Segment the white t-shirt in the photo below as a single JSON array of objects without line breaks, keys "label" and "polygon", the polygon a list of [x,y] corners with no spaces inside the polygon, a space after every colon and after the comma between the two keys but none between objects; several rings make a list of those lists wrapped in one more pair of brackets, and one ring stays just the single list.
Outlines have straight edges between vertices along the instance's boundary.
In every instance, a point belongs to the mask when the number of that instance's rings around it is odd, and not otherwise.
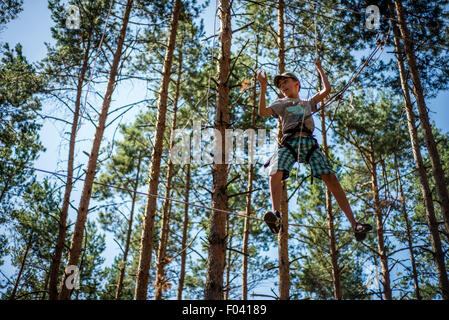
[{"label": "white t-shirt", "polygon": [[[311,112],[316,110],[316,105],[313,99],[304,100],[292,98],[285,97],[275,100],[268,108],[272,108],[274,117],[278,118],[280,117],[282,125],[282,131],[295,127],[298,123],[302,121],[303,117],[306,117],[311,114]],[[313,132],[314,128],[314,124],[313,117],[311,116],[305,119],[305,126]]]}]

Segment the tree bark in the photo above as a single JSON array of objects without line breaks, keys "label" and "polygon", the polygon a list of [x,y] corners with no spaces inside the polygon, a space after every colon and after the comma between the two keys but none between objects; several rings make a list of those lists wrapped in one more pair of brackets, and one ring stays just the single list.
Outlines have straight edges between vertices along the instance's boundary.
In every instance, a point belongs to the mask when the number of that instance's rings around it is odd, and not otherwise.
[{"label": "tree bark", "polygon": [[[225,131],[229,124],[229,99],[230,85],[228,80],[230,76],[231,46],[232,35],[231,24],[231,4],[229,0],[219,0],[221,31],[219,38],[220,44],[220,53],[218,59],[218,79],[216,104],[215,129],[215,143],[214,162],[212,170],[213,181],[212,196],[212,209],[227,210],[228,197],[227,190],[227,179],[228,169],[225,159]],[[205,300],[223,300],[223,276],[225,264],[226,240],[226,216],[225,212],[212,210],[210,221],[210,229],[208,239],[209,244],[205,291]]]},{"label": "tree bark", "polygon": [[[232,253],[230,249],[228,249],[228,255],[226,261],[226,276],[225,285],[224,296],[224,300],[229,300],[230,282],[231,260],[231,255]],[[232,248],[232,244],[233,236],[232,230],[230,233],[230,229],[232,229],[232,227],[230,224],[230,217],[231,216],[227,215],[227,222],[226,233],[229,237],[229,241],[228,242],[229,248]]]},{"label": "tree bark", "polygon": [[174,136],[177,122],[177,112],[182,71],[183,56],[182,55],[183,45],[181,40],[179,51],[178,66],[178,73],[176,82],[173,113],[172,126],[170,141],[170,147],[168,165],[168,171],[167,171],[165,199],[163,205],[162,226],[160,236],[156,269],[155,300],[162,300],[163,289],[166,282],[165,275],[165,266],[168,262],[166,255],[166,249],[168,242],[170,215],[169,209],[170,205],[168,198],[170,198],[174,166],[171,160],[171,150],[173,149],[175,138]]},{"label": "tree bark", "polygon": [[[407,121],[413,154],[416,169],[417,169],[419,181],[425,209],[427,223],[429,228],[432,247],[434,254],[434,261],[437,273],[437,277],[439,282],[439,287],[443,297],[449,298],[449,282],[447,274],[441,240],[438,229],[438,224],[436,219],[431,191],[426,171],[420,150],[420,146],[418,140],[418,134],[415,122],[416,122],[408,87],[407,82],[407,74],[402,56],[402,52],[400,42],[400,32],[396,23],[392,23],[393,28],[394,42],[401,84],[405,102],[404,105],[407,117]],[[394,11],[392,3],[390,1],[389,8],[393,14]]]},{"label": "tree bark", "polygon": [[[72,237],[66,270],[69,265],[77,265],[80,255],[84,230],[87,217],[88,210],[97,163],[99,150],[105,127],[106,120],[116,79],[118,67],[122,53],[123,44],[126,35],[127,27],[131,10],[133,4],[133,0],[128,0],[127,3],[122,26],[118,39],[117,49],[116,50],[110,72],[105,96],[102,107],[88,163],[87,171],[80,202],[74,232]],[[68,274],[64,271],[59,298],[65,300],[70,298],[72,290],[67,288],[65,284]]]},{"label": "tree bark", "polygon": [[70,197],[72,189],[75,145],[79,119],[82,89],[86,72],[87,72],[91,41],[90,40],[91,33],[89,33],[87,48],[84,55],[82,68],[78,80],[74,114],[71,131],[69,146],[68,166],[65,190],[62,208],[59,221],[58,236],[56,243],[50,268],[49,291],[49,296],[50,300],[58,300],[58,290],[57,288],[58,284],[59,272],[67,229],[66,222],[67,220],[68,210],[70,203]]},{"label": "tree bark", "polygon": [[[285,180],[280,184],[282,185],[281,204],[281,209],[282,225],[278,237],[279,272],[279,300],[289,300],[290,296],[290,273],[289,275],[290,266],[288,248],[288,217],[289,219],[288,210],[288,201],[287,184]],[[279,0],[278,5],[278,70],[280,74],[285,72],[285,56],[284,33],[284,11],[285,5],[284,0]],[[279,119],[279,132],[278,136],[280,140],[282,136],[282,127]]]},{"label": "tree bark", "polygon": [[163,76],[159,94],[156,134],[153,151],[151,156],[150,179],[148,190],[148,195],[145,211],[145,217],[141,240],[141,247],[135,293],[135,300],[146,300],[149,280],[149,270],[152,258],[154,221],[156,213],[156,199],[154,195],[158,194],[158,190],[160,173],[160,166],[163,144],[163,138],[166,126],[166,114],[167,108],[168,88],[170,80],[174,49],[176,40],[178,25],[179,15],[182,4],[181,0],[176,0],[172,14],[170,28],[170,33],[165,58],[164,57]]},{"label": "tree bark", "polygon": [[[395,7],[397,15],[400,33],[403,41],[405,53],[409,68],[410,77],[413,83],[414,88],[413,92],[415,96],[418,108],[420,120],[432,168],[432,171],[435,182],[443,217],[445,223],[446,231],[449,232],[449,199],[448,186],[446,176],[441,164],[440,158],[432,131],[427,109],[427,106],[424,97],[419,71],[417,67],[415,53],[410,40],[410,36],[408,28],[406,24],[404,10],[402,4],[402,0],[394,0]],[[449,292],[446,293],[449,300]]]},{"label": "tree bark", "polygon": [[249,169],[248,181],[248,185],[247,189],[248,191],[246,199],[245,219],[244,226],[243,242],[243,246],[242,253],[243,251],[242,264],[242,300],[247,300],[248,290],[248,248],[249,238],[251,226],[251,220],[250,222],[252,207],[252,196],[254,173],[254,169],[253,164],[250,164]]},{"label": "tree bark", "polygon": [[21,264],[17,277],[16,281],[15,281],[13,289],[11,295],[9,299],[12,300],[14,300],[20,283],[21,278],[25,265],[26,260],[28,255],[28,253],[31,248],[33,241],[33,233],[31,233],[28,241],[26,245],[25,251],[23,256]]},{"label": "tree bark", "polygon": [[380,204],[379,191],[377,179],[377,164],[372,146],[369,155],[369,159],[371,175],[372,195],[373,193],[374,209],[376,218],[377,230],[378,254],[380,258],[381,270],[382,276],[383,292],[386,300],[392,300],[392,293],[390,283],[390,273],[388,265],[388,258],[384,241],[384,224],[382,214],[382,209]]}]

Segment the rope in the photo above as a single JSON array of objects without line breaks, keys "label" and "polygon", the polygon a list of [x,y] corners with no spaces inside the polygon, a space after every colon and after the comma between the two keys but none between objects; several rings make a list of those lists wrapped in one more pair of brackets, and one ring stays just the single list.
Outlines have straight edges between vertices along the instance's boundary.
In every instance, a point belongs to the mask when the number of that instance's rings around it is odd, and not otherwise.
[{"label": "rope", "polygon": [[[297,151],[298,157],[297,162],[298,160],[298,168],[296,172],[296,180],[298,181],[299,166],[299,162],[301,151],[301,144],[303,127],[305,126],[304,120],[305,122],[305,116],[306,110],[303,108],[302,124],[300,130],[299,137],[299,141]],[[315,43],[315,59],[318,59],[319,55],[318,49],[317,38],[317,28],[316,15],[314,15],[314,19]],[[307,96],[307,100],[308,98],[309,100],[310,96],[311,85],[309,85]],[[312,82],[315,73],[313,71],[312,78]],[[319,77],[319,73],[318,72],[317,77]],[[314,6],[314,9],[316,9],[316,6]]]},{"label": "rope", "polygon": [[[215,5],[214,24],[213,40],[212,44],[211,57],[212,66],[213,66],[214,59],[213,61],[214,56],[215,43],[216,35],[216,21],[218,9],[219,9],[218,4],[218,0],[215,1],[216,7]],[[209,74],[208,85],[206,101],[207,121],[206,125],[207,124],[208,124],[210,120],[209,113],[209,96],[210,90],[211,76],[211,72],[209,69]],[[221,11],[221,6],[220,9]]]},{"label": "rope", "polygon": [[[137,191],[130,190],[126,188],[120,187],[99,182],[93,180],[93,184],[128,192],[135,192],[140,195],[149,196],[174,202],[209,210],[221,212],[228,215],[234,215],[238,217],[247,218],[259,221],[264,221],[263,219],[252,216],[250,217],[241,213],[209,207],[168,197]],[[307,118],[312,116],[319,111],[330,105],[336,98],[344,93],[378,51],[387,41],[378,41],[376,47],[365,62],[349,82],[323,105],[307,116]],[[86,94],[83,113],[87,102],[87,96],[89,92],[90,82],[96,65],[96,61],[99,54],[104,37],[109,18],[113,3],[112,0],[108,13],[103,32],[94,62],[93,68],[91,72],[91,76],[88,82],[88,89]],[[67,178],[68,176],[64,174],[46,170],[29,166],[22,166],[25,168],[35,171]],[[289,223],[288,226],[301,227],[313,229],[321,229],[325,230],[330,228],[323,226],[315,226],[303,224],[293,224]],[[213,58],[215,44],[216,24],[216,16],[218,9],[217,0],[216,5],[214,27],[214,36],[212,48],[212,60]],[[210,89],[210,71],[209,73],[206,108],[208,110],[208,101]],[[317,35],[316,22],[315,20],[315,38],[316,54],[318,54],[316,39]],[[352,229],[333,229],[339,231],[352,232]],[[0,160],[1,161],[10,165],[17,166],[9,161]],[[386,230],[383,233],[393,233],[395,232]],[[86,180],[78,177],[77,181],[84,181]],[[303,122],[305,119],[305,113],[303,113]],[[377,231],[370,231],[370,233],[374,233]],[[310,93],[310,86],[309,91],[308,96]]]},{"label": "rope", "polygon": [[[204,98],[199,99],[193,108],[194,110],[204,99],[205,97],[206,101],[206,111],[207,115],[205,118],[202,113],[203,112],[197,112],[206,122],[204,126],[205,128],[210,123],[209,110],[209,103],[210,87],[212,74],[211,76],[211,70],[209,70],[208,77],[206,95],[202,97]],[[213,68],[214,63],[214,59],[213,61],[215,48],[216,28],[216,20],[218,9],[218,0],[216,0],[216,4],[214,18],[214,30],[212,38],[213,38],[211,54],[211,58],[210,61]],[[187,126],[190,122],[192,118],[195,113],[194,112],[190,112],[190,114],[189,118],[182,129],[183,133]],[[210,36],[208,39],[211,38]]]},{"label": "rope", "polygon": [[[363,70],[373,58],[382,47],[381,53],[382,53],[390,32],[390,28],[387,33],[384,33],[384,37],[381,41],[379,38],[379,33],[376,37],[377,43],[375,48],[359,69],[346,85],[330,98],[320,107],[306,117],[307,118],[311,117],[318,112],[327,107],[337,100],[338,97],[339,99],[342,95],[349,87],[355,80]],[[376,58],[376,62],[380,56],[380,55]]]},{"label": "rope", "polygon": [[[145,196],[149,196],[161,199],[183,204],[209,210],[216,211],[229,215],[234,215],[238,217],[252,219],[257,221],[264,222],[263,218],[259,218],[252,216],[248,216],[245,214],[228,210],[218,209],[194,203],[163,196],[155,194],[151,194],[144,192],[132,190],[125,188],[95,181],[93,181],[93,184],[99,185],[110,189],[114,189],[131,193],[134,193]],[[30,170],[37,171],[43,173],[57,176],[67,178],[67,175],[63,174],[30,166],[19,166],[11,162],[0,159],[1,162],[11,165],[15,167],[25,168]],[[327,226],[318,226],[303,224],[295,224],[289,223],[288,226],[297,227],[301,227],[311,229],[320,229],[327,230],[330,228]],[[353,229],[341,229],[333,228],[337,231],[348,232],[353,232]],[[386,234],[394,234],[394,231],[384,230],[383,233]],[[77,178],[75,182],[81,181],[83,182],[86,180],[82,178]],[[376,230],[368,232],[371,233],[376,233]]]}]

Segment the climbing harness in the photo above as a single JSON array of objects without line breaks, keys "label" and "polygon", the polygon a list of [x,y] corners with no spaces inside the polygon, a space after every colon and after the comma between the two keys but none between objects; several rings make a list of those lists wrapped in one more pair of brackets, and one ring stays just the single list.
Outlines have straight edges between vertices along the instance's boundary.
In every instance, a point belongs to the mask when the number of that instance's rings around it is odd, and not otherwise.
[{"label": "climbing harness", "polygon": [[[324,109],[339,99],[373,58],[378,51],[384,47],[389,36],[390,30],[384,34],[383,39],[379,39],[379,33],[376,37],[376,47],[348,83],[321,106],[306,116],[304,111],[302,120],[295,127],[282,132],[283,135],[281,139],[278,143],[277,149],[273,155],[263,164],[264,168],[266,168],[270,165],[271,161],[281,147],[286,147],[290,151],[294,158],[295,162],[299,162],[299,152],[295,152],[294,148],[286,141],[294,136],[298,132],[300,133],[299,137],[302,138],[302,132],[306,133],[307,135],[315,140],[315,144],[309,149],[305,158],[305,162],[309,163],[311,157],[315,150],[319,149],[319,145],[311,130],[304,124],[305,120],[311,117],[318,112]],[[287,176],[284,172],[282,180]],[[311,181],[313,184],[313,175],[311,175]],[[301,142],[300,139],[298,150]]]},{"label": "climbing harness", "polygon": [[[311,130],[304,124],[305,118],[305,111],[302,115],[302,120],[294,127],[286,130],[282,132],[282,137],[278,145],[278,150],[282,147],[286,147],[290,152],[295,160],[295,162],[300,162],[300,150],[301,142],[304,132],[307,137],[311,137],[315,142],[312,146],[307,152],[305,159],[305,163],[309,163],[311,157],[314,151],[320,148],[318,143]],[[316,17],[314,17],[315,43],[315,59],[319,59],[318,45],[317,40],[317,26]],[[299,141],[297,151],[292,147],[288,140],[294,137],[299,131]],[[274,155],[272,155],[267,161],[264,165],[264,169],[268,167]],[[308,90],[307,99],[310,95],[310,84]],[[311,182],[313,185],[313,174],[311,174]],[[286,177],[286,173],[283,173],[283,179],[287,178]],[[295,177],[298,178],[298,170]],[[314,8],[316,11],[316,4]]]},{"label": "climbing harness", "polygon": [[[311,130],[305,126],[303,122],[301,121],[294,127],[286,130],[282,132],[283,135],[281,139],[278,143],[278,150],[283,147],[285,147],[290,151],[296,162],[300,161],[299,157],[300,155],[287,140],[292,139],[298,131],[300,134],[299,138],[301,139],[301,134],[306,132],[307,137],[311,137],[315,142],[312,146],[308,151],[305,157],[305,162],[309,163],[311,157],[315,150],[319,149],[319,145],[316,139],[313,135]],[[275,153],[264,163],[264,168],[267,168],[270,164],[272,160],[276,153]],[[283,179],[287,178],[285,172],[283,175]],[[313,184],[313,175],[311,175],[311,181]]]}]

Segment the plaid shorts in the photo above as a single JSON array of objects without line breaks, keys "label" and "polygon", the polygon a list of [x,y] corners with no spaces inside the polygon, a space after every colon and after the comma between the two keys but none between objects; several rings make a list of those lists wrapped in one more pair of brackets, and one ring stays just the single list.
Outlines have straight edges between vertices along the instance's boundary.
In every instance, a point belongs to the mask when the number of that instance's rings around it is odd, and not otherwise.
[{"label": "plaid shorts", "polygon": [[[288,179],[291,170],[295,162],[294,157],[288,148],[284,146],[278,149],[277,151],[271,159],[270,164],[269,174],[272,175],[278,170],[283,170],[283,176],[282,180]],[[313,177],[321,179],[321,174],[336,174],[330,162],[320,149],[318,147],[312,154],[309,160],[309,165],[310,165]],[[305,159],[308,152],[313,146],[315,144],[315,140],[311,137],[301,137],[301,144],[299,152],[298,147],[300,136],[294,136],[287,141],[297,152],[299,155],[299,162],[305,163]]]}]

